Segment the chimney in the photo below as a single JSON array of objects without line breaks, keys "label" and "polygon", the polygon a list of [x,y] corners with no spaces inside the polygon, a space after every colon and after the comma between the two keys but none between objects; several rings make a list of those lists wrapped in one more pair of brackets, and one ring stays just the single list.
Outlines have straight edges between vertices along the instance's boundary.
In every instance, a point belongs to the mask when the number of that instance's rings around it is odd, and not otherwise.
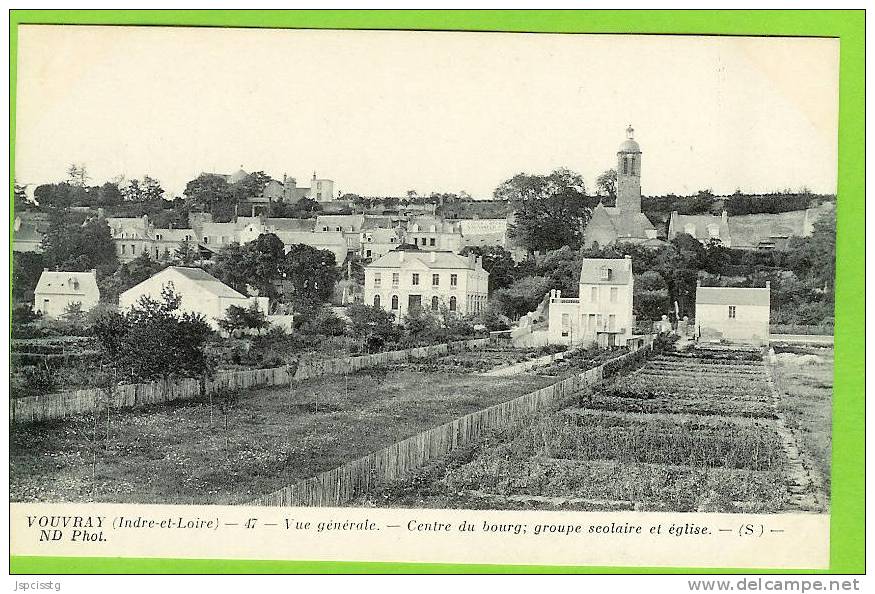
[{"label": "chimney", "polygon": [[765,288],[768,289],[770,289],[770,281],[767,280],[765,284]]},{"label": "chimney", "polygon": [[697,281],[697,287],[701,287],[701,281],[699,278]]},{"label": "chimney", "polygon": [[475,266],[475,257],[474,253],[469,253],[468,256],[468,265],[471,269]]},{"label": "chimney", "polygon": [[475,260],[475,264],[478,268],[482,266],[482,259],[480,256],[476,256]]},{"label": "chimney", "polygon": [[436,262],[436,252],[434,251],[430,251],[429,254],[429,261],[432,263]]},{"label": "chimney", "polygon": [[405,260],[405,251],[403,250],[399,250],[399,262],[403,263]]},{"label": "chimney", "polygon": [[631,260],[631,255],[627,254],[624,257],[624,259]]}]

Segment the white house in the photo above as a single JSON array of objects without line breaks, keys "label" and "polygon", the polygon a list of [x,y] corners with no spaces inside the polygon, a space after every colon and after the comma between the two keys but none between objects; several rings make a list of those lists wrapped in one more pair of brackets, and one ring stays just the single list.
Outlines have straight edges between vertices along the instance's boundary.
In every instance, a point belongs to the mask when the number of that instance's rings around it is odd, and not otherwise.
[{"label": "white house", "polygon": [[623,346],[632,337],[634,329],[633,304],[633,288],[634,282],[631,256],[620,259],[583,259],[579,284],[579,298],[563,298],[558,290],[551,292],[549,303],[549,316],[548,336],[550,344],[579,344],[586,345],[597,344],[602,347]]},{"label": "white house", "polygon": [[399,320],[413,308],[419,307],[437,311],[442,305],[462,315],[477,313],[485,307],[487,299],[489,273],[484,270],[480,258],[471,254],[467,257],[444,251],[424,251],[412,245],[405,244],[387,253],[365,267],[364,299],[366,304],[377,306],[394,313]]},{"label": "white house", "polygon": [[213,329],[218,329],[217,320],[224,318],[230,305],[246,308],[255,302],[260,310],[268,314],[268,297],[247,297],[226,285],[200,268],[175,266],[171,266],[157,273],[148,279],[136,285],[119,296],[119,305],[121,309],[129,309],[144,296],[160,301],[163,288],[171,284],[174,291],[181,296],[179,311],[201,313]]},{"label": "white house", "polygon": [[67,307],[74,303],[79,303],[83,312],[89,310],[98,303],[100,295],[96,278],[96,271],[80,272],[50,271],[45,268],[36,286],[33,310],[41,312],[44,316],[53,317],[58,317],[64,314]]},{"label": "white house", "polygon": [[770,301],[770,284],[767,280],[765,288],[711,287],[696,286],[695,335],[699,340],[707,341],[720,340],[731,342],[761,345],[767,345],[769,341]]}]

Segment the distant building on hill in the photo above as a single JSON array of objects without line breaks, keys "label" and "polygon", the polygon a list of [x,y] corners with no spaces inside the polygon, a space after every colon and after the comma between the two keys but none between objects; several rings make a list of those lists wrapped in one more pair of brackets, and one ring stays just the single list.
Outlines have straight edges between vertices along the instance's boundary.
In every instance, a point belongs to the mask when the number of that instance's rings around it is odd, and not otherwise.
[{"label": "distant building on hill", "polygon": [[671,213],[668,230],[668,237],[669,241],[681,233],[686,233],[706,245],[712,240],[717,241],[724,247],[729,248],[733,247],[729,218],[725,209],[720,216],[707,214],[697,215],[682,215],[675,211]]},{"label": "distant building on hill", "polygon": [[767,280],[765,288],[707,287],[697,286],[695,313],[695,335],[699,341],[722,341],[766,346],[769,342],[770,300],[770,284]]},{"label": "distant building on hill", "polygon": [[84,272],[52,271],[45,269],[41,275],[34,292],[34,311],[39,312],[48,317],[61,317],[70,305],[77,303],[81,306],[81,311],[86,312],[97,304],[100,297],[95,270]]}]

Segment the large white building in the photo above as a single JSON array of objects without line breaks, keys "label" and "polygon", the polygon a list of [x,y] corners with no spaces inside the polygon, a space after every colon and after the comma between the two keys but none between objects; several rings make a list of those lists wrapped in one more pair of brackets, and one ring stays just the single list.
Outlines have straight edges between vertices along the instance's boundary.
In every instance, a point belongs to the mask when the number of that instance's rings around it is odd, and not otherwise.
[{"label": "large white building", "polygon": [[713,287],[697,286],[695,314],[695,335],[699,341],[720,341],[760,345],[768,345],[770,333],[770,284],[767,280],[765,288]]},{"label": "large white building", "polygon": [[96,278],[96,271],[82,272],[52,271],[44,269],[36,286],[33,311],[39,312],[48,317],[61,317],[70,305],[78,303],[82,312],[88,311],[98,303],[100,295]]},{"label": "large white building", "polygon": [[623,346],[632,337],[634,329],[633,304],[633,290],[634,282],[631,257],[627,256],[621,259],[583,259],[579,284],[579,298],[563,298],[558,290],[551,292],[549,303],[548,341],[552,344],[576,344],[589,345],[596,344],[602,347]]},{"label": "large white building", "polygon": [[424,251],[408,243],[387,253],[365,267],[364,299],[366,304],[377,306],[394,313],[400,321],[413,307],[437,311],[444,305],[451,311],[464,315],[477,313],[486,307],[489,273],[485,271],[479,258],[471,254],[467,257],[444,251]]},{"label": "large white building", "polygon": [[266,314],[268,313],[268,297],[248,297],[234,290],[200,268],[175,266],[171,266],[157,273],[148,279],[136,285],[119,296],[119,305],[122,310],[129,309],[145,296],[157,301],[161,300],[164,287],[172,285],[173,289],[181,298],[179,312],[201,313],[212,328],[218,329],[217,320],[225,318],[228,309],[231,305],[247,308],[253,303]]}]

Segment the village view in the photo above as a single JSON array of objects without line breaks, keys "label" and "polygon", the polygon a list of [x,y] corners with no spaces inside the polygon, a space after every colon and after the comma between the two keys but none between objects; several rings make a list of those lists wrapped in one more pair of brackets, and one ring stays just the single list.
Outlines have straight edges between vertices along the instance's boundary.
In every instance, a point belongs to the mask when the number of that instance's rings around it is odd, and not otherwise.
[{"label": "village view", "polygon": [[283,171],[194,172],[181,196],[165,191],[157,178],[93,180],[85,164],[71,164],[64,181],[15,184],[13,233],[10,489],[12,501],[385,506],[447,508],[625,510],[827,513],[829,509],[836,196],[811,193],[804,187],[718,195],[705,187],[693,195],[647,195],[646,147],[629,125],[605,151],[603,163],[539,173],[509,173],[490,197],[412,189],[402,196],[363,196],[318,171],[303,185]]}]

